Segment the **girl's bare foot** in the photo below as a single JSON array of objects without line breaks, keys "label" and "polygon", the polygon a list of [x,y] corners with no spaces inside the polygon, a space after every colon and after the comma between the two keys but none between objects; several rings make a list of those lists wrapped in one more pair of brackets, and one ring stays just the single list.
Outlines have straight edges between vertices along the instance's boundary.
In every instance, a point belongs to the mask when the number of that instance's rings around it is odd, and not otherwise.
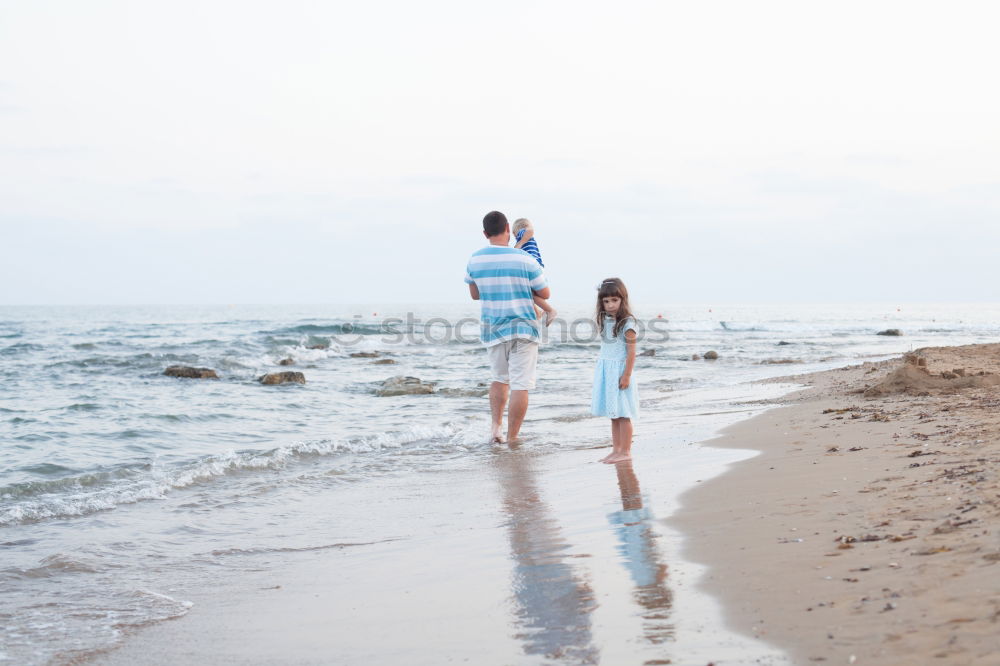
[{"label": "girl's bare foot", "polygon": [[491,443],[503,443],[502,430],[502,424],[494,424],[492,429],[491,436]]},{"label": "girl's bare foot", "polygon": [[612,452],[607,455],[599,460],[598,462],[605,462],[615,454],[616,453]]},{"label": "girl's bare foot", "polygon": [[628,461],[632,459],[630,453],[615,453],[610,456],[604,459],[603,463],[609,464],[613,464]]}]

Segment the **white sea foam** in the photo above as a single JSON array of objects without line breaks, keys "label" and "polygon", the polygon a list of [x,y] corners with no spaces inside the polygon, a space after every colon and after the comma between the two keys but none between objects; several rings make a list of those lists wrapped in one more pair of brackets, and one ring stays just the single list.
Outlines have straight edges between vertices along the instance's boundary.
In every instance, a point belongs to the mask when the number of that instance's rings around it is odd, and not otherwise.
[{"label": "white sea foam", "polygon": [[435,449],[446,450],[457,446],[464,447],[475,442],[472,434],[453,423],[437,426],[413,426],[404,430],[353,439],[330,439],[297,443],[265,451],[231,451],[207,457],[179,467],[154,467],[128,479],[118,479],[100,487],[88,487],[62,479],[60,492],[46,492],[12,504],[0,511],[0,527],[44,520],[86,515],[142,501],[164,499],[169,492],[242,472],[281,469],[296,461],[310,457],[344,454],[368,454],[401,448],[415,442],[426,441]]}]

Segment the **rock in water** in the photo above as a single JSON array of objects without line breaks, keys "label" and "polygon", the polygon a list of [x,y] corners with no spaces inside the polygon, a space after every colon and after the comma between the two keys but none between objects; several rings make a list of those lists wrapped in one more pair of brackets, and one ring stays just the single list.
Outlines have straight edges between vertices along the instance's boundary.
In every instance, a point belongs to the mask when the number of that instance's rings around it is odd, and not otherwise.
[{"label": "rock in water", "polygon": [[645,357],[650,357],[655,356],[656,350],[654,349],[647,349],[639,353],[638,356]]},{"label": "rock in water", "polygon": [[373,364],[380,365],[384,365],[395,364],[398,362],[392,359],[380,359],[378,360],[373,361]]},{"label": "rock in water", "polygon": [[375,358],[381,355],[377,352],[356,352],[348,354],[351,358]]},{"label": "rock in water", "polygon": [[704,359],[707,360],[716,360],[720,357],[716,351],[709,351],[704,354]]},{"label": "rock in water", "polygon": [[692,354],[691,359],[691,360],[695,361],[703,359],[702,358],[700,355],[695,353],[696,354]]},{"label": "rock in water", "polygon": [[419,378],[404,376],[394,376],[384,381],[382,385],[376,391],[376,395],[383,397],[406,395],[429,394],[434,392],[433,383],[423,383]]},{"label": "rock in water", "polygon": [[284,358],[279,361],[278,364],[282,366],[287,366],[294,365],[295,363],[294,359],[290,358]]},{"label": "rock in water", "polygon": [[275,385],[287,383],[296,383],[305,384],[306,381],[303,373],[294,371],[285,371],[277,373],[270,373],[262,376],[258,379],[262,384],[269,385]]},{"label": "rock in water", "polygon": [[886,329],[886,330],[878,332],[877,335],[884,336],[902,336],[902,333],[900,329]]},{"label": "rock in water", "polygon": [[207,368],[199,368],[187,366],[170,366],[162,373],[167,376],[186,378],[204,379],[211,378],[217,379],[219,378],[215,370]]}]

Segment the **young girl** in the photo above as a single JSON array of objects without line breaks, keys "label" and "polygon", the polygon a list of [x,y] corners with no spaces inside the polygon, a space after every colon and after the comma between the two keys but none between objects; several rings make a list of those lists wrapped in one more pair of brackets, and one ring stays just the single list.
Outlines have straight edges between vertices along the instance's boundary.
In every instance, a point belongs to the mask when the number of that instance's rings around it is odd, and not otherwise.
[{"label": "young girl", "polygon": [[598,287],[597,308],[597,323],[602,339],[599,358],[595,369],[591,411],[594,415],[611,417],[613,452],[600,461],[610,464],[630,460],[633,429],[631,420],[638,417],[638,397],[631,375],[635,361],[636,323],[629,306],[627,289],[619,278],[608,278]]}]

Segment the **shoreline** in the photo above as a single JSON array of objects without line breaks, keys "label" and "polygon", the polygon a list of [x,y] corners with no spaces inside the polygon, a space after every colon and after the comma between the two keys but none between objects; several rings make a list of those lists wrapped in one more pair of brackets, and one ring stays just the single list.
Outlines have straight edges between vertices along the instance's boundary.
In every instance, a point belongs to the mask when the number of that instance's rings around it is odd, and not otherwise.
[{"label": "shoreline", "polygon": [[1000,396],[993,383],[1000,370],[1000,344],[921,349],[896,359],[787,378],[808,386],[778,401],[787,404],[731,426],[704,446],[758,450],[760,454],[731,466],[727,471],[684,493],[680,510],[667,521],[686,534],[685,557],[709,568],[700,586],[720,600],[729,626],[747,635],[760,637],[786,650],[796,663],[995,664],[1000,650],[1000,507],[998,476],[1000,457]]},{"label": "shoreline", "polygon": [[[671,663],[681,666],[740,664],[747,654],[761,666],[787,666],[787,656],[769,640],[757,641],[726,628],[717,600],[696,588],[704,568],[680,557],[685,537],[656,518],[676,511],[679,490],[722,471],[727,463],[745,456],[740,451],[706,456],[695,443],[757,408],[744,405],[741,412],[704,416],[687,413],[674,425],[643,434],[633,465],[605,465],[597,462],[605,449],[569,449],[553,454],[538,454],[526,446],[514,451],[499,446],[488,463],[414,479],[401,478],[352,493],[350,504],[365,506],[375,532],[395,539],[382,543],[287,554],[250,554],[233,556],[250,564],[257,558],[280,558],[282,566],[235,581],[230,577],[213,589],[179,589],[176,595],[195,602],[187,615],[128,632],[116,648],[71,659],[67,663],[118,665],[182,663],[438,663],[467,660],[473,663]],[[733,402],[778,394],[757,386],[724,394]],[[344,541],[359,541],[358,535],[345,535]]]}]

